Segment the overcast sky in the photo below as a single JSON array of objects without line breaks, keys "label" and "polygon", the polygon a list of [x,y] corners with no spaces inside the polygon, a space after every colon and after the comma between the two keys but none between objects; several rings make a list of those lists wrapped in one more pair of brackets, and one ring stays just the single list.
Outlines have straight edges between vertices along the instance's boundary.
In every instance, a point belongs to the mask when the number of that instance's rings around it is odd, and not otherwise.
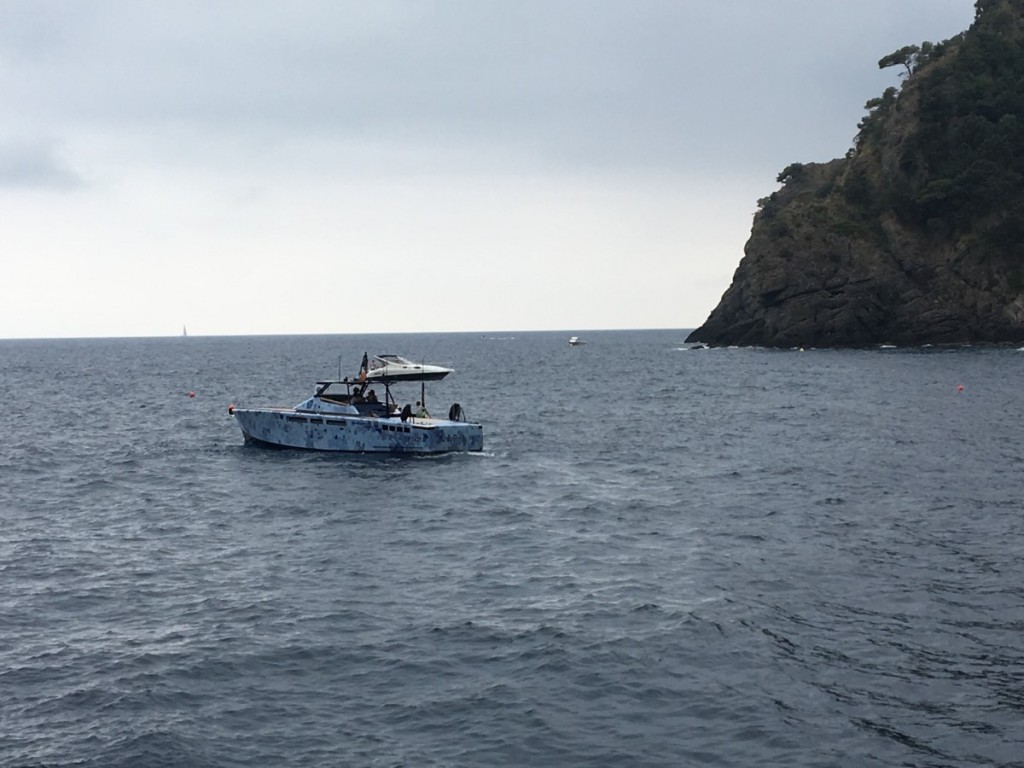
[{"label": "overcast sky", "polygon": [[903,45],[950,38],[973,22],[974,0],[537,0],[194,2],[0,0],[0,338],[176,335],[185,324],[191,334],[333,333],[695,327],[716,305],[740,261],[758,199],[777,189],[776,174],[791,162],[827,161],[849,150],[866,101],[899,82],[897,69],[878,70],[877,59]]}]

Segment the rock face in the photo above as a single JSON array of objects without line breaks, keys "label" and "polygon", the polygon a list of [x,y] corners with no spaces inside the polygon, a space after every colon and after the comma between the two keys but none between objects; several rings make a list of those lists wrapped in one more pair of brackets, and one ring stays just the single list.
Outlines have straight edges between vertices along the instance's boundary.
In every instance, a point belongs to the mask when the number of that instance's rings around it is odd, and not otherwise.
[{"label": "rock face", "polygon": [[1024,0],[977,0],[975,22],[968,31],[946,42],[907,47],[881,60],[880,65],[903,65],[908,73],[902,87],[869,102],[854,148],[843,158],[824,164],[792,164],[779,175],[782,188],[760,202],[744,256],[720,304],[688,339],[716,345],[827,346],[1024,341]]}]

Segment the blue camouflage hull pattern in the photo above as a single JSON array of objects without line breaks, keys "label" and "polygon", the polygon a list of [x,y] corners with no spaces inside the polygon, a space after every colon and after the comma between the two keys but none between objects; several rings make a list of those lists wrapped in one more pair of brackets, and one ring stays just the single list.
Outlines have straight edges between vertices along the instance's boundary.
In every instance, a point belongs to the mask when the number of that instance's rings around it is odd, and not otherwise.
[{"label": "blue camouflage hull pattern", "polygon": [[254,442],[272,446],[336,452],[364,453],[431,454],[451,452],[477,452],[483,450],[483,430],[481,425],[440,419],[410,419],[403,423],[399,417],[371,418],[303,412],[285,408],[263,408],[257,409],[235,408],[233,414],[247,442]]}]

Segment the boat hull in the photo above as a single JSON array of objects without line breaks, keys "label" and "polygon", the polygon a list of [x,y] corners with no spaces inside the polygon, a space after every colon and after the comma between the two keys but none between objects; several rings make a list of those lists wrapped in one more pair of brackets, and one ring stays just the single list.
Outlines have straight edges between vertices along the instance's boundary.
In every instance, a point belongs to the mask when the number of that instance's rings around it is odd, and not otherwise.
[{"label": "boat hull", "polygon": [[483,450],[483,430],[482,425],[438,419],[410,419],[403,423],[399,417],[371,418],[304,412],[286,408],[235,408],[232,413],[247,442],[269,446],[348,453],[430,454],[453,452],[477,452]]}]

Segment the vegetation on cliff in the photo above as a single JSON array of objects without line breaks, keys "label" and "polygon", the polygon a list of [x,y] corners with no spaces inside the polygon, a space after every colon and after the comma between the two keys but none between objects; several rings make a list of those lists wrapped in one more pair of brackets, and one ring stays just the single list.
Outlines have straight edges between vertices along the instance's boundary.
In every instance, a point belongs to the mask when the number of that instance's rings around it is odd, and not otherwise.
[{"label": "vegetation on cliff", "polygon": [[977,0],[975,22],[968,31],[944,42],[907,46],[880,59],[879,67],[903,66],[903,84],[868,102],[853,147],[844,158],[825,164],[791,164],[778,175],[782,188],[761,201],[743,261],[721,303],[691,338],[717,344],[846,346],[889,342],[906,344],[1024,340],[1024,0]]}]

